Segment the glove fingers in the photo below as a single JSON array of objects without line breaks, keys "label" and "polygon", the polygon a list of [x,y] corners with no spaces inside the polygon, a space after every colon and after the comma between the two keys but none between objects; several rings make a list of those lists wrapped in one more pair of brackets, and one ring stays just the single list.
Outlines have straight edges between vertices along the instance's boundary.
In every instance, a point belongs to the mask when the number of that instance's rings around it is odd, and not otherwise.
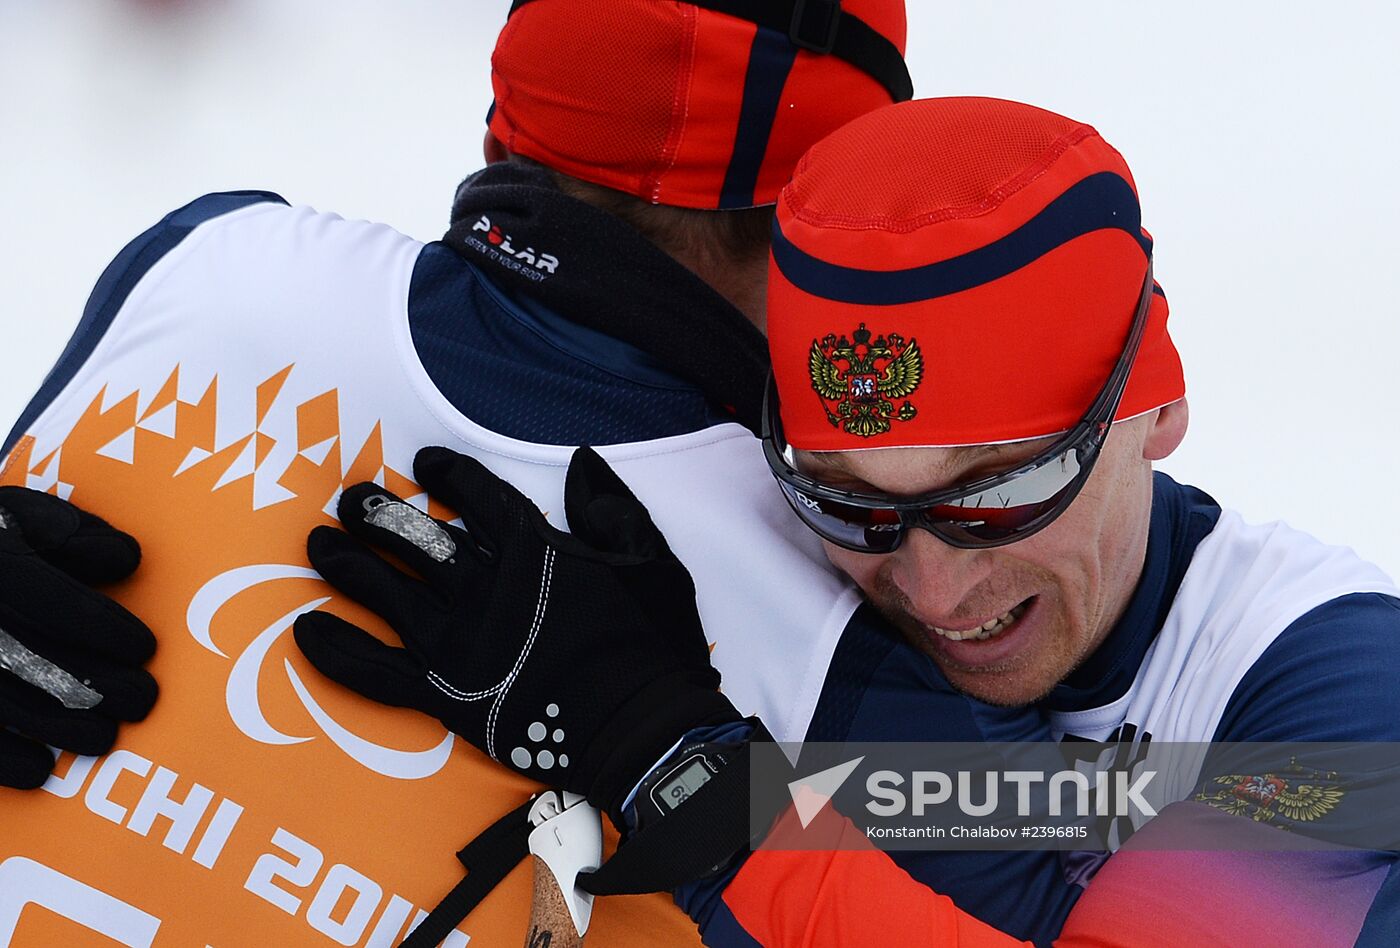
[{"label": "glove fingers", "polygon": [[308,539],[308,556],[314,568],[335,588],[382,617],[403,636],[411,636],[420,624],[413,620],[425,604],[436,603],[440,599],[432,588],[389,563],[363,541],[335,528],[322,526],[313,530]]},{"label": "glove fingers", "polygon": [[58,649],[47,648],[40,652],[28,648],[0,630],[0,657],[6,658],[12,671],[0,670],[0,675],[28,683],[44,694],[61,696],[70,702],[89,703],[102,715],[124,721],[140,721],[147,716],[158,695],[158,688],[153,677],[140,667],[113,664],[94,659],[90,653],[75,653]]},{"label": "glove fingers", "polygon": [[55,648],[102,657],[120,664],[143,665],[155,651],[155,638],[143,623],[118,603],[32,556],[9,556],[0,567],[0,627],[25,643],[46,643]]},{"label": "glove fingers", "polygon": [[111,526],[101,519],[78,509],[79,526],[66,542],[52,549],[36,548],[37,552],[47,561],[80,580],[91,585],[103,585],[121,580],[132,574],[140,563],[141,555],[140,547],[135,538]]},{"label": "glove fingers", "polygon": [[154,678],[142,668],[125,668],[113,670],[105,674],[97,673],[91,677],[92,687],[105,696],[98,709],[108,716],[120,721],[131,722],[143,721],[149,714],[159,694],[159,688]]},{"label": "glove fingers", "polygon": [[0,725],[0,786],[26,790],[37,788],[45,782],[55,763],[52,753],[41,744],[4,729]]},{"label": "glove fingers", "polygon": [[57,699],[7,673],[0,673],[0,719],[24,734],[47,744],[87,756],[101,755],[110,751],[116,740],[117,722],[94,709],[72,709],[64,707]]},{"label": "glove fingers", "polygon": [[440,522],[386,490],[371,483],[356,484],[344,491],[338,504],[338,514],[344,528],[355,536],[389,552],[433,584],[444,585],[460,554],[478,555],[476,548],[462,536],[461,531]]},{"label": "glove fingers", "polygon": [[145,720],[159,695],[159,688],[155,680],[144,668],[93,661],[90,657],[57,652],[44,656],[102,698],[94,709],[103,715],[121,721],[134,722]]},{"label": "glove fingers", "polygon": [[650,558],[670,557],[670,551],[663,535],[655,525],[647,509],[604,459],[589,447],[581,447],[574,453],[567,472],[565,488],[565,511],[572,534],[597,549],[613,553]]},{"label": "glove fingers", "polygon": [[491,552],[494,542],[512,535],[512,529],[522,517],[532,517],[544,524],[544,518],[532,501],[511,484],[494,474],[473,458],[442,447],[428,447],[418,451],[414,463],[415,479],[430,494],[456,511],[462,518],[477,545]]},{"label": "glove fingers", "polygon": [[0,488],[0,506],[12,513],[24,538],[33,550],[54,566],[85,583],[99,585],[127,578],[140,563],[140,546],[133,537],[107,524],[104,520],[53,495],[15,487]]},{"label": "glove fingers", "polygon": [[299,648],[316,669],[329,678],[369,699],[388,705],[426,710],[425,670],[406,649],[389,646],[352,624],[330,613],[312,612],[298,617],[294,625],[294,638]]}]

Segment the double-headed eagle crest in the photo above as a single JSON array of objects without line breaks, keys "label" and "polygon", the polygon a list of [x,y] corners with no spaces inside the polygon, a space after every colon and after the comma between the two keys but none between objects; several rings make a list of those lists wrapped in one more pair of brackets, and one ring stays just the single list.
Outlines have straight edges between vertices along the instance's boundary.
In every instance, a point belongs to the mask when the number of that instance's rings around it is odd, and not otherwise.
[{"label": "double-headed eagle crest", "polygon": [[1295,823],[1316,821],[1323,818],[1341,802],[1346,792],[1336,772],[1313,770],[1299,766],[1294,757],[1287,768],[1275,773],[1221,775],[1214,778],[1214,787],[1204,788],[1196,794],[1196,799],[1231,814],[1250,818],[1257,822],[1275,823],[1278,818]]},{"label": "double-headed eagle crest", "polygon": [[850,338],[830,334],[813,342],[809,354],[809,371],[813,387],[820,398],[829,424],[857,436],[867,438],[891,431],[892,420],[910,421],[918,412],[907,398],[921,385],[924,369],[923,360],[916,339],[907,340],[895,333],[874,337],[862,322]]}]

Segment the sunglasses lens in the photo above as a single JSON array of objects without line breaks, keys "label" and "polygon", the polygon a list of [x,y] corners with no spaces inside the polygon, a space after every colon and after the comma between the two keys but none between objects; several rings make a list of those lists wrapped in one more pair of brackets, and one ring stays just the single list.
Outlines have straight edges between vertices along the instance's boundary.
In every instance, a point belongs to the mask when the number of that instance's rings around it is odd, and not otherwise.
[{"label": "sunglasses lens", "polygon": [[980,510],[943,507],[930,508],[925,514],[928,524],[936,535],[959,546],[973,546],[996,545],[1027,534],[1033,528],[1038,528],[1043,518],[1055,511],[1059,504],[1058,498],[1035,505],[1024,505],[1012,508]]},{"label": "sunglasses lens", "polygon": [[[952,545],[964,548],[992,547],[1017,540],[1046,526],[1071,503],[1091,471],[1095,449],[1083,454],[1078,446],[1050,458],[1035,468],[987,489],[918,511],[917,523]],[[825,539],[847,549],[876,554],[893,551],[901,542],[904,526],[895,508],[855,506],[825,497],[812,497],[793,485],[780,481],[785,496],[804,523]]]},{"label": "sunglasses lens", "polygon": [[998,545],[1027,535],[1045,526],[1069,504],[1087,478],[1091,465],[1082,462],[1079,449],[1072,448],[1031,471],[1000,484],[987,491],[928,508],[921,512],[921,523],[941,538],[955,545],[967,547]]},{"label": "sunglasses lens", "polygon": [[903,529],[897,513],[889,508],[866,508],[845,504],[825,498],[812,498],[792,485],[779,481],[784,494],[793,508],[806,525],[825,539],[839,546],[860,552],[879,553],[890,552],[898,546]]}]

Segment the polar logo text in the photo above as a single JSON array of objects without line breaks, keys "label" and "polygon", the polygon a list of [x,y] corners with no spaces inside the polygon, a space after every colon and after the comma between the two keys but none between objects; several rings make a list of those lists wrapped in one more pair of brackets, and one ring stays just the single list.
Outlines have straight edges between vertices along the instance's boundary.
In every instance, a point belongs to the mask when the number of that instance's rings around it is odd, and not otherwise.
[{"label": "polar logo text", "polygon": [[482,215],[472,228],[473,232],[484,233],[489,244],[501,254],[548,274],[554,274],[559,266],[559,258],[547,253],[537,253],[533,247],[526,247],[518,251],[511,243],[511,235],[504,233],[499,226],[493,225],[489,217]]}]

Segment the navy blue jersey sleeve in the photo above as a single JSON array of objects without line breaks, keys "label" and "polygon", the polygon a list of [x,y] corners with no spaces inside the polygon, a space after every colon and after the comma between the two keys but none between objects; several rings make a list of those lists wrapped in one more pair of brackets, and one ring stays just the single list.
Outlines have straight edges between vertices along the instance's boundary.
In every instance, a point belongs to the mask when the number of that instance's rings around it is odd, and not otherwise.
[{"label": "navy blue jersey sleeve", "polygon": [[1400,664],[1400,601],[1374,592],[1346,595],[1317,607],[1291,624],[1265,651],[1236,687],[1215,734],[1215,741],[1400,741],[1400,692],[1396,679]]},{"label": "navy blue jersey sleeve", "polygon": [[1362,930],[1356,942],[1356,948],[1390,948],[1400,943],[1400,864],[1392,861],[1387,874],[1372,902],[1370,909],[1365,916]]},{"label": "navy blue jersey sleeve", "polygon": [[126,246],[103,272],[90,296],[79,324],[56,363],[5,439],[0,456],[6,455],[37,417],[75,376],[110,326],[134,287],[147,272],[201,223],[253,204],[271,202],[286,204],[285,200],[276,194],[260,191],[238,191],[205,195],[171,213]]},{"label": "navy blue jersey sleeve", "polygon": [[758,943],[746,930],[723,900],[725,891],[730,886],[750,854],[746,852],[737,855],[726,868],[702,880],[683,886],[674,893],[676,904],[694,920],[704,943],[717,948],[750,948]]},{"label": "navy blue jersey sleeve", "polygon": [[[1400,663],[1400,601],[1378,593],[1357,593],[1329,601],[1299,618],[1274,641],[1236,687],[1216,732],[1216,741],[1253,742],[1292,741],[1309,742],[1400,741],[1400,690],[1395,686]],[[1393,853],[1369,854],[1388,863],[1385,879],[1369,902],[1357,944],[1365,945],[1400,944],[1400,873]],[[1344,798],[1324,820],[1365,819],[1365,814]]]}]

